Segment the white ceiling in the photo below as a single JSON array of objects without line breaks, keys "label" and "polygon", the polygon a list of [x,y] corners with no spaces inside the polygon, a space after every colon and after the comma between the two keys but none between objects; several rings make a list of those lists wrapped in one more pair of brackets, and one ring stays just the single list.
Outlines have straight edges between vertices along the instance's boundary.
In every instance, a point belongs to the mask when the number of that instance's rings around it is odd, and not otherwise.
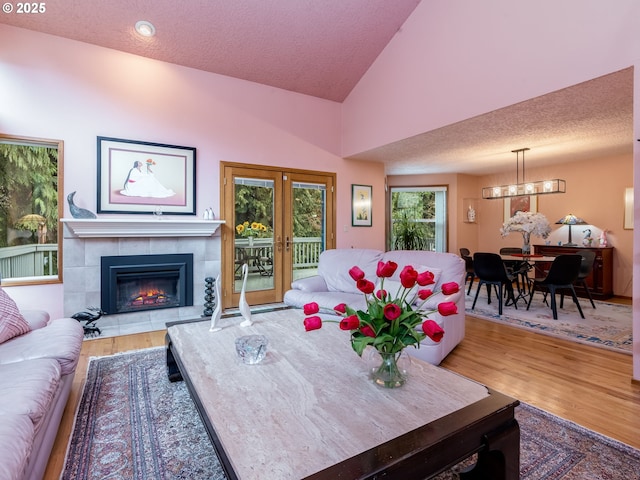
[{"label": "white ceiling", "polygon": [[[194,0],[179,2],[172,0],[46,0],[46,15],[2,14],[0,22],[190,67],[256,82],[339,102],[345,98],[421,0]],[[489,174],[516,167],[514,149],[528,147],[526,168],[534,168],[556,162],[576,161],[633,152],[633,70],[630,68],[577,85],[366,152],[353,157],[386,163],[387,174],[449,173]],[[133,26],[141,18],[153,22],[158,34],[150,40],[142,40],[134,33]]]}]

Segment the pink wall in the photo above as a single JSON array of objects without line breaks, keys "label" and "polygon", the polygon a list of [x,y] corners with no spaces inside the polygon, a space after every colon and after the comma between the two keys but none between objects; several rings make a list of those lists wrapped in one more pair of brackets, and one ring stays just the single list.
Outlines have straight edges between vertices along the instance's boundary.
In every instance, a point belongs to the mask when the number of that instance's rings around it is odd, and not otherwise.
[{"label": "pink wall", "polygon": [[613,6],[599,0],[544,0],[533,3],[496,0],[473,2],[462,0],[431,0],[420,4],[358,84],[343,104],[343,156],[352,155],[566,87],[633,65],[640,56],[640,3],[635,0],[620,0]]},{"label": "pink wall", "polygon": [[[605,158],[585,162],[561,164],[542,169],[528,169],[527,178],[534,180],[546,178],[561,178],[567,181],[567,193],[554,195],[539,196],[537,202],[538,211],[546,216],[551,224],[552,232],[548,239],[553,244],[560,242],[567,243],[568,227],[553,224],[569,212],[589,222],[593,237],[597,239],[603,229],[609,230],[608,237],[610,245],[614,247],[614,293],[621,296],[632,297],[632,274],[633,230],[624,230],[623,225],[625,188],[632,187],[633,163],[632,154],[613,158]],[[516,233],[503,238],[498,231],[502,225],[504,213],[504,200],[480,200],[479,205],[477,232],[477,250],[486,251],[495,251],[504,246],[519,246],[523,241]],[[515,172],[510,175],[494,175],[477,177],[477,193],[484,186],[509,183],[514,180]],[[582,243],[584,227],[572,227],[572,236],[574,243]],[[544,244],[543,239],[534,236],[532,244]]]},{"label": "pink wall", "polygon": [[[384,248],[384,166],[343,160],[339,155],[340,143],[341,108],[339,104],[266,86],[143,58],[103,48],[12,27],[0,25],[0,133],[64,140],[64,193],[77,190],[77,204],[96,212],[96,136],[104,136],[197,147],[197,210],[200,217],[204,208],[211,207],[219,213],[219,164],[220,160],[337,172],[337,247],[361,246],[371,248]],[[46,307],[54,316],[62,313],[62,290],[60,285],[27,287],[7,287],[13,297],[35,306]],[[351,228],[351,182],[373,185],[373,228]],[[65,202],[65,216],[70,216]]]},{"label": "pink wall", "polygon": [[[353,155],[459,121],[632,66],[640,72],[640,3],[636,0],[618,0],[615,4],[594,0],[542,0],[534,3],[499,0],[472,2],[461,0],[431,0],[420,4],[343,104],[343,156]],[[633,288],[634,378],[640,381],[640,285]],[[633,272],[640,276],[640,234],[633,239]],[[634,111],[640,111],[640,77],[636,74],[634,86]],[[635,198],[640,198],[640,168],[634,168]],[[634,139],[640,138],[640,115],[634,115]],[[640,145],[634,141],[634,162],[640,166]],[[635,207],[635,223],[640,225],[640,209]],[[618,288],[629,289],[618,281]]]}]

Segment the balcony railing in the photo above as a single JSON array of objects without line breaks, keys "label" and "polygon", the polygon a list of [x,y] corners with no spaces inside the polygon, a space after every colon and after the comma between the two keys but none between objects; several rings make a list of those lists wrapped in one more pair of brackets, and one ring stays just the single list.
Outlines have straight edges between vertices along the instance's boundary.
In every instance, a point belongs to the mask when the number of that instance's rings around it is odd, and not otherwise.
[{"label": "balcony railing", "polygon": [[[293,242],[293,263],[294,269],[300,269],[317,267],[319,260],[319,256],[322,251],[323,242],[321,237],[294,237]],[[236,259],[240,259],[243,254],[239,251],[244,251],[251,250],[248,255],[255,259],[261,259],[268,262],[273,256],[273,238],[254,238],[251,246],[248,238],[239,238],[235,240],[236,250]]]},{"label": "balcony railing", "polygon": [[58,276],[58,264],[57,260],[58,244],[31,244],[18,246],[0,248],[0,270],[3,279],[44,276]]}]

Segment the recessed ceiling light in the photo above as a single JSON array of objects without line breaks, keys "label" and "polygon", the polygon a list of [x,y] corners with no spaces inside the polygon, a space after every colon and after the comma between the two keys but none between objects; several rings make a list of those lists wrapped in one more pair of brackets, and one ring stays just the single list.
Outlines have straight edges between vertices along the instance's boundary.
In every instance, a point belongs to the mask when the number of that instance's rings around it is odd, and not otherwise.
[{"label": "recessed ceiling light", "polygon": [[153,24],[147,21],[138,21],[135,25],[135,30],[141,35],[145,37],[151,37],[155,35],[156,30]]}]

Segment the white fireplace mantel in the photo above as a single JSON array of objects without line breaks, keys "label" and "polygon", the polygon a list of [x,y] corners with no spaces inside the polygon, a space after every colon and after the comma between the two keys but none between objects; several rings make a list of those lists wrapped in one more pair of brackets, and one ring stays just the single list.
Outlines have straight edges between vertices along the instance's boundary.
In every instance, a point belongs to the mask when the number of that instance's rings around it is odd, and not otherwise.
[{"label": "white fireplace mantel", "polygon": [[82,238],[134,237],[205,237],[212,236],[220,226],[226,222],[222,220],[176,219],[164,217],[160,220],[154,219],[113,218],[78,219],[72,218],[64,218],[60,221],[67,225],[75,237]]}]

